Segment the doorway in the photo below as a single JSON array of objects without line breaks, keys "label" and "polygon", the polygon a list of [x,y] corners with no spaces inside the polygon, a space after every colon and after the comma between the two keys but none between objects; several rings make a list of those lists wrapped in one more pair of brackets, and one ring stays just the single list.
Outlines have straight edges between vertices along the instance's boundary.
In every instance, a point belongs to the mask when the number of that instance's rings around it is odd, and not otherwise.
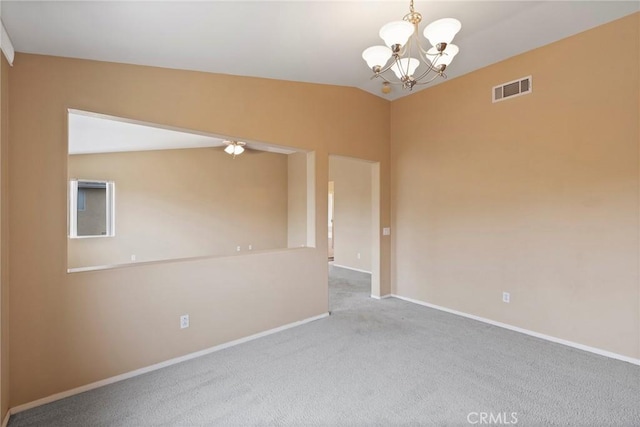
[{"label": "doorway", "polygon": [[370,275],[371,286],[366,296],[380,297],[380,198],[379,163],[353,158],[329,155],[328,212],[328,253],[332,268],[338,268]]},{"label": "doorway", "polygon": [[328,187],[328,261],[334,261],[334,197],[334,182],[330,180]]}]

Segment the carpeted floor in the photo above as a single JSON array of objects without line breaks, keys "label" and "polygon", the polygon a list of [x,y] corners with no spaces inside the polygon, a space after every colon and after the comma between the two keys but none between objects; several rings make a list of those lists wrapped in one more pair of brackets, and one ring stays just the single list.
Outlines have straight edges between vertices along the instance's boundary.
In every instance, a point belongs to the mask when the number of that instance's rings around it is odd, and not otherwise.
[{"label": "carpeted floor", "polygon": [[330,267],[330,317],[212,354],[20,413],[11,417],[9,427],[38,426],[77,426],[322,425],[488,425],[503,425],[640,426],[640,367],[606,358],[392,298],[379,301],[370,298],[369,275]]}]

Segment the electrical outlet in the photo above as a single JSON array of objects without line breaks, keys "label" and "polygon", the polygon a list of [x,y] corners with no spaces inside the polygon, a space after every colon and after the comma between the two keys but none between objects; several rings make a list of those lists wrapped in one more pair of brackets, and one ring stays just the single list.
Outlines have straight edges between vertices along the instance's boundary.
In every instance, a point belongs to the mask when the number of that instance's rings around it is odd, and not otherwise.
[{"label": "electrical outlet", "polygon": [[357,253],[357,259],[361,259],[361,253]]},{"label": "electrical outlet", "polygon": [[252,246],[251,243],[248,247],[248,250],[252,250]]},{"label": "electrical outlet", "polygon": [[236,249],[237,252],[240,252],[241,250],[241,246],[237,246]]},{"label": "electrical outlet", "polygon": [[190,323],[189,322],[189,315],[188,314],[180,316],[180,327],[181,329],[188,328]]},{"label": "electrical outlet", "polygon": [[388,227],[384,227],[383,230],[383,235],[386,236],[390,235],[390,228]]},{"label": "electrical outlet", "polygon": [[137,255],[133,254],[131,256],[131,261],[136,261],[136,256]]},{"label": "electrical outlet", "polygon": [[502,297],[502,301],[505,303],[510,303],[510,293],[506,292],[503,292]]}]

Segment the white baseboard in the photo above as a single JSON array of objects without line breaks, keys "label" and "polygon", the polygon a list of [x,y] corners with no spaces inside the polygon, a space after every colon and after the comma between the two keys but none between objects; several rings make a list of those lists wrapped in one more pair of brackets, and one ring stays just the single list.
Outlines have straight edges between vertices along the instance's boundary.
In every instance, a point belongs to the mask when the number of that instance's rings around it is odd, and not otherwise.
[{"label": "white baseboard", "polygon": [[489,319],[455,310],[429,303],[395,294],[391,294],[392,297],[445,312],[475,320],[513,331],[525,334],[556,343],[579,349],[585,351],[637,365],[640,365],[640,359],[636,359],[598,348],[588,346],[567,340],[540,333],[515,326],[495,321]]},{"label": "white baseboard", "polygon": [[337,264],[333,263],[333,266],[350,270],[364,273],[371,274],[371,271],[364,270],[351,267]]},{"label": "white baseboard", "polygon": [[4,421],[2,427],[7,425],[10,415],[14,414],[81,393],[107,385],[137,376],[196,358],[260,338],[314,321],[327,317],[330,313],[323,313],[323,314],[298,321],[232,341],[172,359],[149,366],[115,376],[69,390],[58,393],[30,402],[10,408]]},{"label": "white baseboard", "polygon": [[383,296],[378,296],[371,294],[370,297],[379,300],[389,298],[393,297],[392,296],[391,294],[381,295]]}]

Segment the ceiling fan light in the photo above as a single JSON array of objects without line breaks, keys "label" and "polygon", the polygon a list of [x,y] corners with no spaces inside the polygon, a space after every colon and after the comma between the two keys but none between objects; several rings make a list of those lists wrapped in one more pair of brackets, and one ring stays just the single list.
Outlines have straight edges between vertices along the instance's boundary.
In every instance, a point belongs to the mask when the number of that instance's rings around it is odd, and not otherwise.
[{"label": "ceiling fan light", "polygon": [[452,18],[444,18],[433,22],[426,27],[425,28],[423,33],[424,35],[434,47],[439,43],[451,43],[456,34],[461,30],[461,24],[459,20]]},{"label": "ceiling fan light", "polygon": [[234,155],[238,155],[242,154],[245,150],[242,146],[238,145],[235,145],[234,148],[233,153]]},{"label": "ceiling fan light", "polygon": [[366,61],[368,66],[372,69],[375,67],[383,67],[388,61],[392,54],[392,52],[390,48],[386,46],[379,46],[370,47],[364,50],[362,54],[363,59]]},{"label": "ceiling fan light", "polygon": [[454,57],[458,54],[459,50],[458,46],[454,44],[448,44],[442,54],[441,56],[436,47],[431,47],[427,52],[427,58],[431,61],[434,66],[440,65],[444,65],[449,66],[453,60]]},{"label": "ceiling fan light", "polygon": [[420,64],[419,60],[415,58],[402,58],[391,66],[391,69],[399,79],[401,79],[406,76],[412,76],[416,70]]},{"label": "ceiling fan light", "polygon": [[383,26],[379,31],[379,35],[384,41],[387,46],[391,48],[395,45],[399,45],[404,46],[409,38],[414,32],[414,25],[406,21],[392,21]]},{"label": "ceiling fan light", "polygon": [[233,155],[234,153],[234,145],[230,144],[223,150],[228,154]]}]

